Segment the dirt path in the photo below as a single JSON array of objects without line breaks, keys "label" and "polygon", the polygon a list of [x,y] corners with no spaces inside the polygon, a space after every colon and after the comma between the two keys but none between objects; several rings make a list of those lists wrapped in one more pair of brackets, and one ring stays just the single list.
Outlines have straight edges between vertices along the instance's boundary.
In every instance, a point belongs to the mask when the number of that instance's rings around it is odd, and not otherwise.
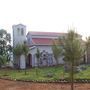
[{"label": "dirt path", "polygon": [[[49,84],[43,83],[37,83],[23,82],[11,81],[5,80],[1,80],[0,78],[0,90],[70,90],[70,85],[69,84],[65,84],[53,83],[47,83]],[[77,84],[73,87],[75,87],[75,90],[90,90],[90,84]]]}]

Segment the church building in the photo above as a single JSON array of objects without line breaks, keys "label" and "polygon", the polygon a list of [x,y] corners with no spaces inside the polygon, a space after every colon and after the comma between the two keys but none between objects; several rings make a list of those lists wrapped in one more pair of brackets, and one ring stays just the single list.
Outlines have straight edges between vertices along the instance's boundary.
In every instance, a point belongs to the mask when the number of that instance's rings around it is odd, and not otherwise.
[{"label": "church building", "polygon": [[[25,41],[26,41],[29,48],[29,50],[27,59],[26,61],[24,55],[21,55],[20,60],[20,68],[23,69],[29,67],[33,67],[37,66],[38,62],[37,57],[36,59],[37,48],[38,48],[41,54],[39,62],[39,66],[52,66],[56,64],[56,61],[54,57],[52,49],[53,41],[59,39],[57,38],[62,38],[66,36],[66,33],[62,33],[50,32],[41,32],[29,31],[26,35],[26,26],[21,24],[17,24],[19,25],[14,25],[12,26],[13,30],[13,44],[14,48],[17,44],[23,44],[24,42]],[[63,58],[63,56],[59,58],[59,64],[63,64],[64,63]],[[15,63],[18,65],[18,62]],[[81,39],[81,35],[79,38]],[[14,61],[16,61],[15,59]]]}]

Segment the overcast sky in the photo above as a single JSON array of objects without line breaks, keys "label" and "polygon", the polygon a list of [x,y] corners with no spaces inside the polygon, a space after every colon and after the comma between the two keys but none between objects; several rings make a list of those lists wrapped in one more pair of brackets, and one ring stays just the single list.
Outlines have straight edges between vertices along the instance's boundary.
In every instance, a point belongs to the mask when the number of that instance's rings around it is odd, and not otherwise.
[{"label": "overcast sky", "polygon": [[11,32],[12,30],[12,26],[13,24],[17,24],[21,23],[26,25],[27,27],[27,31],[42,31],[63,32],[67,32],[69,28],[75,28],[77,32],[85,36],[90,35],[90,0],[0,0],[0,29],[3,29],[1,28],[8,30],[8,32]]}]

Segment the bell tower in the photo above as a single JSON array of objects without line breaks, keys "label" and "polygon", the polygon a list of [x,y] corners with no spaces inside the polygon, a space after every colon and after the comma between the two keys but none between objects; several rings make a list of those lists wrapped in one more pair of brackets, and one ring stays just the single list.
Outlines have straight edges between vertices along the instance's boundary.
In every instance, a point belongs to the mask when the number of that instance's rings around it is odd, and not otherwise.
[{"label": "bell tower", "polygon": [[24,42],[25,40],[26,42],[26,26],[22,24],[17,24],[19,25],[14,25],[12,26],[13,30],[13,44],[14,48],[17,44],[23,44]]}]

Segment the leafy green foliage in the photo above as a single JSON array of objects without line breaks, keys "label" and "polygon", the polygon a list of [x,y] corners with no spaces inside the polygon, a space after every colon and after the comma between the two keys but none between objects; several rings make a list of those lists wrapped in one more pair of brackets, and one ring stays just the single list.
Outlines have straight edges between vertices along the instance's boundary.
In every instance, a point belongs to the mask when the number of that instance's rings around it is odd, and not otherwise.
[{"label": "leafy green foliage", "polygon": [[90,36],[86,38],[85,47],[86,47],[85,51],[86,57],[86,62],[84,63],[89,63],[90,57],[89,58],[90,52]]},{"label": "leafy green foliage", "polygon": [[18,44],[13,48],[13,52],[15,55],[16,56],[20,57],[21,54],[24,54],[26,56],[29,50],[28,46],[25,44]]},{"label": "leafy green foliage", "polygon": [[19,57],[22,53],[22,45],[18,44],[19,45],[15,45],[17,46],[13,48],[13,51],[14,55],[18,56]]},{"label": "leafy green foliage", "polygon": [[[10,49],[8,46],[11,46],[10,43],[11,42],[11,37],[9,33],[8,34],[6,30],[2,29],[0,30],[0,54],[1,56],[0,57],[2,59],[0,60],[0,65],[2,65],[9,61],[10,58],[10,52],[11,52]],[[5,63],[4,63],[5,62]]]},{"label": "leafy green foliage", "polygon": [[40,58],[41,54],[39,49],[37,48],[36,56],[37,60],[37,67],[35,67],[36,71],[36,75],[38,76],[38,69],[40,61]]},{"label": "leafy green foliage", "polygon": [[77,34],[73,31],[69,31],[67,37],[67,39],[66,37],[63,44],[64,50],[65,61],[69,61],[67,62],[72,63],[74,62],[74,64],[77,64],[75,62],[77,62],[81,59],[84,53],[84,50],[79,39],[78,38]]},{"label": "leafy green foliage", "polygon": [[18,62],[18,67],[20,67],[20,57],[22,53],[22,47],[19,43],[18,45],[15,45],[17,46],[13,48],[14,60],[14,64],[17,64],[16,61]]},{"label": "leafy green foliage", "polygon": [[21,47],[22,49],[22,55],[23,53],[26,57],[27,56],[29,49],[29,48],[26,44],[25,42],[24,45],[23,43]]},{"label": "leafy green foliage", "polygon": [[[27,45],[25,41],[24,44],[23,43],[21,49],[22,47],[22,54],[26,55],[25,56],[25,61],[27,59],[27,55],[29,51],[29,47]],[[26,69],[25,67],[25,76],[27,74]]]},{"label": "leafy green foliage", "polygon": [[36,58],[37,57],[39,59],[41,54],[39,49],[37,48]]},{"label": "leafy green foliage", "polygon": [[6,55],[1,56],[0,54],[0,66],[6,64],[8,60]]},{"label": "leafy green foliage", "polygon": [[64,52],[63,53],[65,62],[67,63],[70,68],[70,74],[71,86],[71,90],[73,90],[74,75],[75,67],[75,66],[79,64],[80,60],[83,58],[84,54],[84,50],[80,41],[82,39],[79,39],[79,35],[72,30],[70,30],[67,35],[68,36],[64,38],[63,42],[63,46]]},{"label": "leafy green foliage", "polygon": [[[24,44],[20,44],[16,45],[17,46],[13,48],[13,52],[15,56],[14,56],[16,60],[19,60],[17,61],[19,66],[20,68],[20,56],[23,55],[25,56],[25,61],[27,59],[27,55],[29,50],[29,48],[26,44],[25,42]],[[25,73],[26,75],[26,70]],[[16,64],[17,64],[17,63],[16,62]]]},{"label": "leafy green foliage", "polygon": [[90,36],[86,38],[86,51],[89,49],[90,45]]},{"label": "leafy green foliage", "polygon": [[36,56],[37,60],[37,62],[38,66],[39,66],[41,53],[40,54],[40,50],[37,48]]},{"label": "leafy green foliage", "polygon": [[52,49],[54,56],[55,59],[57,64],[59,64],[59,61],[58,60],[62,54],[62,49],[58,44],[57,46],[54,42],[52,48]]}]

